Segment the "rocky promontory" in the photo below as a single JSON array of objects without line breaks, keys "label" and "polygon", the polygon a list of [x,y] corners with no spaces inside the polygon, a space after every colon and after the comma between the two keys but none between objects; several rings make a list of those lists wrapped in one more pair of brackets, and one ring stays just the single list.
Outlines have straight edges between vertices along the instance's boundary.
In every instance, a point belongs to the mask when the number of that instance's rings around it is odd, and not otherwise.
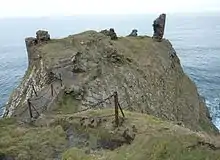
[{"label": "rocky promontory", "polygon": [[[37,110],[41,113],[46,105],[47,110],[52,110],[56,105],[57,99],[62,99],[63,96],[70,95],[73,100],[78,102],[80,108],[85,108],[89,105],[95,104],[117,91],[119,95],[119,100],[127,110],[150,114],[163,119],[179,122],[194,130],[211,130],[214,128],[211,122],[208,110],[198,92],[196,86],[183,71],[178,57],[172,45],[168,40],[164,39],[160,42],[155,42],[152,38],[147,36],[127,37],[121,37],[117,40],[111,40],[111,37],[95,31],[88,31],[74,35],[61,39],[48,39],[47,31],[44,36],[36,36],[39,37],[46,37],[41,39],[35,38],[27,38],[26,41],[28,54],[29,66],[25,76],[19,87],[14,91],[9,102],[7,117],[16,116],[21,117],[23,113],[20,112],[27,107],[27,99],[32,98]],[[57,93],[58,97],[51,97],[48,91],[52,82]],[[112,103],[108,102],[97,107],[112,107]],[[60,84],[62,79],[62,87]],[[37,91],[39,95],[35,95]]]},{"label": "rocky promontory", "polygon": [[[25,160],[34,159],[61,159],[65,160],[96,159],[135,159],[139,160],[146,159],[189,159],[193,157],[204,158],[211,157],[215,160],[219,155],[220,144],[216,143],[219,139],[218,131],[211,121],[211,117],[203,99],[198,93],[196,85],[184,72],[176,52],[169,40],[162,38],[163,33],[154,34],[153,38],[148,36],[138,36],[136,28],[128,37],[120,37],[112,27],[110,30],[96,31],[87,31],[60,39],[55,39],[46,31],[38,31],[35,37],[25,38],[27,49],[29,66],[20,84],[11,95],[3,119],[0,124],[4,129],[0,131],[1,138],[0,145],[0,156],[8,158]],[[118,96],[117,99],[124,113],[125,117],[120,116],[118,120],[119,124],[115,126],[114,109],[116,102],[113,98],[116,92]]]}]

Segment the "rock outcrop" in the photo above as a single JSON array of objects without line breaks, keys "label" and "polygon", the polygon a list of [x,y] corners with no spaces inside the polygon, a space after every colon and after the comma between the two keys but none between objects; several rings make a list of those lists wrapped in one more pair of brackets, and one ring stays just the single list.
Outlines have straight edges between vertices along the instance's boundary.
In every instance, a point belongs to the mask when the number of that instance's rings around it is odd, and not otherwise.
[{"label": "rock outcrop", "polygon": [[[35,102],[36,108],[43,112],[42,106],[46,107],[49,111],[59,104],[56,99],[62,99],[63,96],[68,95],[73,99],[77,99],[81,108],[92,106],[117,91],[119,96],[119,101],[124,109],[148,114],[168,120],[183,123],[185,126],[194,130],[201,130],[209,132],[216,131],[207,114],[207,109],[204,103],[199,96],[196,86],[183,71],[179,60],[174,49],[168,40],[161,40],[161,43],[157,43],[151,38],[146,36],[141,38],[123,37],[114,42],[112,39],[117,39],[115,34],[109,38],[109,32],[105,32],[99,33],[95,31],[88,31],[75,35],[63,39],[51,40],[46,43],[37,44],[34,39],[26,39],[27,48],[29,60],[29,67],[23,80],[20,85],[13,93],[9,101],[10,106],[6,109],[9,111],[8,117],[15,116],[20,117],[24,116],[22,111],[26,108],[26,100],[31,97],[35,97],[33,86],[38,93],[39,100]],[[49,72],[62,79],[62,88],[59,80],[48,83]],[[52,82],[57,94],[54,98],[47,95]],[[97,107],[113,107],[112,101],[107,101],[108,102]],[[111,29],[110,33],[115,33]],[[48,36],[44,36],[48,41]],[[161,37],[161,34],[157,35]]]},{"label": "rock outcrop", "polygon": [[50,36],[48,32],[49,31],[40,30],[36,32],[36,37],[39,43],[40,42],[43,41],[41,42],[48,41],[50,40]]},{"label": "rock outcrop", "polygon": [[153,32],[154,30],[153,38],[159,41],[161,41],[162,37],[163,38],[165,26],[166,18],[166,14],[161,14],[155,21],[154,19],[153,26]]},{"label": "rock outcrop", "polygon": [[99,32],[107,36],[111,37],[111,40],[117,40],[118,39],[117,35],[112,27],[111,29],[110,27],[110,30],[103,30]]},{"label": "rock outcrop", "polygon": [[[48,32],[49,31],[39,30],[36,33],[36,38],[32,37],[29,37],[25,39],[25,42],[27,50],[28,55],[29,67],[32,63],[33,64],[34,61],[41,58],[39,54],[36,53],[38,52],[36,51],[32,51],[35,50],[35,46],[38,44],[46,42],[50,40],[50,36]],[[35,54],[30,54],[34,52],[35,52],[36,52]]]},{"label": "rock outcrop", "polygon": [[134,37],[138,36],[138,30],[137,29],[133,29],[132,32],[127,36],[131,36]]}]

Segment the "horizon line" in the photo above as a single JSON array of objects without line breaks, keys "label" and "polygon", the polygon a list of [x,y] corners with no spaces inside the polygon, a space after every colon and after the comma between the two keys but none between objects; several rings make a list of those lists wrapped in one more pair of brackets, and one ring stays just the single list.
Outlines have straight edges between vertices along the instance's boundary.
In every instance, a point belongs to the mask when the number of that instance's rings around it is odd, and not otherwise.
[{"label": "horizon line", "polygon": [[176,14],[174,15],[179,15],[183,14],[188,15],[197,14],[195,15],[202,14],[213,14],[220,13],[220,11],[195,11],[191,12],[162,12],[146,13],[112,13],[114,14],[110,13],[88,13],[82,14],[82,13],[66,15],[55,14],[51,15],[42,15],[22,16],[0,16],[0,19],[15,19],[38,18],[53,18],[66,17],[83,16],[118,16],[135,15],[158,15],[164,13],[168,15],[171,15]]}]

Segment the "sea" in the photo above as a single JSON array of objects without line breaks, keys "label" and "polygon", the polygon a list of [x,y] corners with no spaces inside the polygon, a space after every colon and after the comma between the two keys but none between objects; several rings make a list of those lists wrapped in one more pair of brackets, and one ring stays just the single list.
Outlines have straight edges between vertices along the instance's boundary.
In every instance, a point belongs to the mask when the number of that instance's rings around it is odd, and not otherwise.
[{"label": "sea", "polygon": [[[52,38],[60,38],[87,30],[95,30],[99,31],[108,28],[114,28],[117,34],[121,36],[125,36],[129,34],[132,29],[137,29],[139,35],[146,35],[151,36],[153,31],[152,28],[152,22],[159,14],[144,14],[142,15],[79,15],[64,17],[49,17],[27,18],[4,18],[0,19],[0,106],[3,106],[7,101],[10,95],[20,82],[27,68],[27,55],[24,41],[25,37],[34,37],[37,30],[42,29],[48,30]],[[171,41],[181,61],[181,64],[184,70],[196,84],[199,92],[205,99],[211,115],[214,124],[220,129],[220,13],[180,13],[178,14],[167,14],[165,33],[164,37]],[[1,112],[4,110],[1,107]]]}]

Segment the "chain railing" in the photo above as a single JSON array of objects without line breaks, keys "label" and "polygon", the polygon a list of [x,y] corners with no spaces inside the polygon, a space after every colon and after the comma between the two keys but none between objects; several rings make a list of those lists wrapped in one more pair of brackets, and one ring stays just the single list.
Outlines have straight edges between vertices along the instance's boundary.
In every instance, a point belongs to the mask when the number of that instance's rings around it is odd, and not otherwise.
[{"label": "chain railing", "polygon": [[[33,102],[41,99],[52,100],[56,96],[58,96],[58,94],[55,89],[54,86],[54,82],[58,80],[60,81],[60,86],[62,87],[63,85],[62,78],[60,74],[59,73],[59,77],[55,77],[48,86],[48,87],[41,96],[36,90],[33,84],[31,84],[35,97],[32,97],[27,99],[27,107],[25,107],[23,111],[18,114],[21,116],[26,112],[28,111],[28,112],[30,119],[34,118],[38,118],[41,114],[39,110],[36,109],[42,108],[42,107],[47,109],[48,106],[45,106],[45,104],[40,107],[36,107]],[[88,106],[87,108],[77,111],[71,114],[83,112],[94,108],[102,104],[107,103],[107,101],[110,101],[113,97],[114,101],[114,106],[115,110],[114,112],[115,118],[115,122],[116,126],[119,126],[119,109],[123,117],[125,117],[123,110],[119,102],[118,98],[118,94],[119,93],[115,92],[106,98],[96,103],[91,105],[87,104],[84,106]],[[0,107],[0,109],[5,109],[10,104],[3,105],[5,106]],[[4,114],[0,115],[1,117],[5,115],[7,115],[7,113],[2,113]],[[45,95],[50,95],[51,98],[49,98]],[[37,113],[35,117],[33,112]],[[42,111],[43,112],[45,109],[42,110]]]}]

